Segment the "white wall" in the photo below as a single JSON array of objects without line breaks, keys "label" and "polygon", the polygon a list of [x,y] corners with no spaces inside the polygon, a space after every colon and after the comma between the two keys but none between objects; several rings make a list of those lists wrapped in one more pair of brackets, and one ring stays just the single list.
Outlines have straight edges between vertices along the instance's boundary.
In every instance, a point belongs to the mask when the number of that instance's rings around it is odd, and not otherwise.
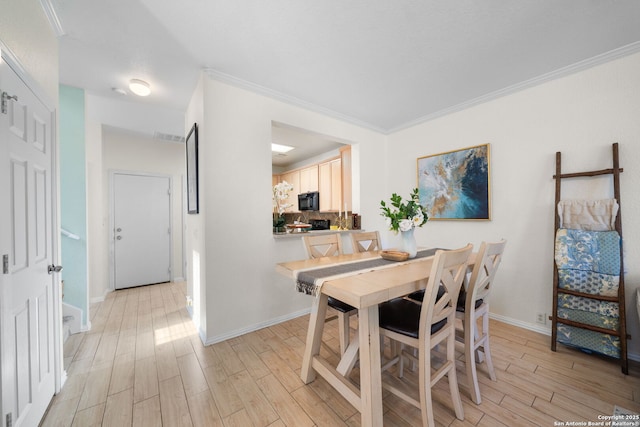
[{"label": "white wall", "polygon": [[109,227],[108,204],[108,195],[103,188],[103,158],[102,127],[101,123],[93,121],[87,118],[85,123],[86,129],[85,139],[86,171],[88,234],[87,238],[88,252],[88,293],[90,302],[101,301],[109,290]]},{"label": "white wall", "polygon": [[[186,266],[185,277],[187,281],[187,294],[192,300],[193,305],[188,307],[194,322],[199,331],[202,341],[207,342],[207,317],[206,302],[207,294],[205,261],[206,257],[205,231],[207,204],[201,199],[199,204],[199,213],[185,215],[185,240]],[[205,179],[205,172],[208,168],[205,152],[208,152],[209,141],[206,137],[206,131],[209,125],[204,119],[204,83],[201,75],[185,115],[185,128],[190,130],[194,123],[198,124],[200,157],[199,164],[199,192],[201,198],[207,186]]]},{"label": "white wall", "polygon": [[[274,269],[274,263],[304,256],[302,242],[286,243],[277,242],[272,236],[271,165],[271,126],[274,121],[353,142],[363,162],[367,161],[370,167],[362,171],[359,188],[354,188],[361,196],[361,206],[373,212],[383,194],[384,186],[384,156],[379,154],[384,148],[386,138],[380,134],[204,77],[203,85],[203,116],[200,137],[201,193],[201,215],[204,228],[193,231],[206,242],[206,254],[200,258],[201,268],[206,270],[206,276],[201,275],[207,292],[203,306],[206,310],[206,324],[200,326],[205,341],[214,342],[310,309],[310,298],[294,292],[291,280],[279,276]],[[372,213],[363,217],[363,227],[372,227]],[[188,121],[194,116],[187,112]]]},{"label": "white wall", "polygon": [[[634,217],[640,206],[640,194],[637,190],[640,172],[640,53],[621,59],[398,132],[389,136],[387,172],[390,191],[406,193],[416,185],[416,161],[418,157],[486,143],[491,143],[492,217],[491,222],[431,221],[416,232],[418,244],[425,246],[458,247],[470,242],[478,244],[483,240],[507,239],[508,243],[492,299],[491,311],[497,316],[533,328],[540,328],[535,322],[536,312],[550,313],[552,309],[552,288],[555,152],[562,151],[564,172],[605,169],[611,167],[611,143],[620,143],[621,166],[625,169],[621,179],[621,201],[627,274],[626,283],[628,331],[634,339],[628,342],[633,357],[640,360],[640,330],[636,308],[635,290],[640,284],[640,223]],[[613,197],[612,186],[601,178],[593,182],[563,186],[563,193],[566,198]],[[541,328],[549,329],[549,322]]]}]

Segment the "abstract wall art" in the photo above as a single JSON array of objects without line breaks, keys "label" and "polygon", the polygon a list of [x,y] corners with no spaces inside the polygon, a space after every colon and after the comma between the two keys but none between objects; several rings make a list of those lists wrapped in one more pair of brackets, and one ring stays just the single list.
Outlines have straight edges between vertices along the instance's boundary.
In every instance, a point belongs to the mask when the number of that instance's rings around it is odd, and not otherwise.
[{"label": "abstract wall art", "polygon": [[418,158],[417,165],[419,195],[421,204],[426,205],[430,220],[491,220],[490,185],[490,144],[485,144],[462,149]]}]

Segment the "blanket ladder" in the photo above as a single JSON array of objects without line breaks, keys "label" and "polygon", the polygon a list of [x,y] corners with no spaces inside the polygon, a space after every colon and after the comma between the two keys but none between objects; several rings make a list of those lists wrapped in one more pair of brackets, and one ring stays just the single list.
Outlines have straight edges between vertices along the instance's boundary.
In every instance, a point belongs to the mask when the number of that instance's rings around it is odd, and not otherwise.
[{"label": "blanket ladder", "polygon": [[[619,209],[615,221],[615,229],[620,237],[620,271],[618,291],[617,296],[603,296],[572,290],[559,288],[558,268],[554,257],[553,268],[553,310],[550,318],[552,322],[552,331],[551,350],[556,351],[558,324],[562,324],[613,336],[620,338],[620,361],[622,373],[628,374],[627,343],[628,336],[626,329],[624,270],[622,243],[622,227],[620,197],[620,174],[624,170],[619,166],[618,143],[613,143],[612,148],[613,167],[608,169],[563,174],[561,166],[561,152],[556,152],[556,172],[554,176],[555,182],[555,218],[554,237],[560,227],[560,219],[558,209],[558,205],[561,200],[561,183],[563,179],[586,177],[594,177],[604,175],[613,175],[614,197],[619,205]],[[616,303],[618,307],[619,317],[617,329],[608,329],[573,320],[558,317],[558,294],[567,294],[592,300]]]}]

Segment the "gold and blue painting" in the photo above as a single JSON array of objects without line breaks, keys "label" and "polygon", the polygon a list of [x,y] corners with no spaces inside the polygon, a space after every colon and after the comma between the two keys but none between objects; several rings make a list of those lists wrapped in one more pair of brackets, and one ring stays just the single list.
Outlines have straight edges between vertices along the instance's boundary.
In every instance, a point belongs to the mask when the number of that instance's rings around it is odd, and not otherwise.
[{"label": "gold and blue painting", "polygon": [[490,144],[485,144],[462,149],[418,158],[417,163],[419,196],[421,204],[426,205],[430,220],[491,220],[490,203]]}]

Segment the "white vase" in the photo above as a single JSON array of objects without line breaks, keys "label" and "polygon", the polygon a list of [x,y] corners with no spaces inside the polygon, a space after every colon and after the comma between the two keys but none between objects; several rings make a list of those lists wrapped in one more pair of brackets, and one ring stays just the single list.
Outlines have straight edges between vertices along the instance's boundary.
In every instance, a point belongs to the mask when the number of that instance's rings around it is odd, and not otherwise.
[{"label": "white vase", "polygon": [[401,231],[402,241],[402,246],[403,244],[402,251],[409,253],[409,258],[415,258],[417,251],[416,242],[414,234],[414,228],[409,229],[411,230],[405,231]]}]

